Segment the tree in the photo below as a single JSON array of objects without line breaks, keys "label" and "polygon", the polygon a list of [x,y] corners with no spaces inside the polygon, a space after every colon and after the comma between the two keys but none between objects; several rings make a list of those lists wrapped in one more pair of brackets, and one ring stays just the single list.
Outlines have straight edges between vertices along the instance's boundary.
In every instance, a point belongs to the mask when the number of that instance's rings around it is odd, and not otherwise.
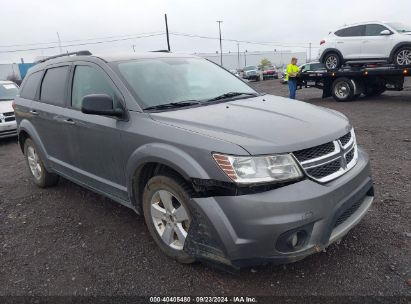
[{"label": "tree", "polygon": [[263,67],[272,66],[272,64],[270,60],[266,58],[264,58],[260,61],[259,68],[262,69]]}]

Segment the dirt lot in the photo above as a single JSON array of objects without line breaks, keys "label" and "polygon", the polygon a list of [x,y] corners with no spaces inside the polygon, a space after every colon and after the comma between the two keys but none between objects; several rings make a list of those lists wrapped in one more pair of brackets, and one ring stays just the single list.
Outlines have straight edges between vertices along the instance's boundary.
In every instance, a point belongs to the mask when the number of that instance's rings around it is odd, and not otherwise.
[{"label": "dirt lot", "polygon": [[[294,264],[245,269],[236,274],[225,273],[201,264],[181,265],[165,257],[150,237],[142,219],[131,211],[103,197],[62,179],[57,187],[44,190],[36,188],[31,181],[16,140],[1,140],[0,146],[0,295],[212,295],[411,295],[411,287],[407,283],[411,276],[411,82],[407,82],[408,89],[402,92],[390,92],[376,98],[362,99],[348,103],[338,103],[331,99],[321,100],[319,90],[307,89],[298,92],[298,99],[341,111],[350,118],[355,127],[359,143],[370,153],[376,190],[375,204],[361,223],[349,233],[340,244],[331,245],[327,250]],[[282,85],[276,79],[252,84],[259,90],[283,96],[287,96],[287,87]]]}]

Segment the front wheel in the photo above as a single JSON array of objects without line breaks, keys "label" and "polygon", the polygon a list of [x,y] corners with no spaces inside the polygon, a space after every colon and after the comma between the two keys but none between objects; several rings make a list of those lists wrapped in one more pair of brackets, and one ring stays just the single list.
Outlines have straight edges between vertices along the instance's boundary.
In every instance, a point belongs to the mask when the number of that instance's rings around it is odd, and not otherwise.
[{"label": "front wheel", "polygon": [[182,263],[191,263],[196,260],[184,251],[184,246],[192,219],[192,217],[188,206],[189,202],[189,189],[182,181],[166,176],[159,175],[151,178],[145,186],[143,194],[143,210],[144,216],[149,232],[157,244],[164,253],[170,257]]},{"label": "front wheel", "polygon": [[407,47],[400,48],[395,54],[394,57],[394,63],[399,66],[406,66],[411,65],[411,47],[409,46]]}]

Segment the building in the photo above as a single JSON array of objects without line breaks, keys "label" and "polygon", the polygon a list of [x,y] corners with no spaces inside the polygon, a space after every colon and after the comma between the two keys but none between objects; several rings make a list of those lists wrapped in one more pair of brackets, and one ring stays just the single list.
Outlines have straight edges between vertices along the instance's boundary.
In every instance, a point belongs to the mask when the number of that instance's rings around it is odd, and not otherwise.
[{"label": "building", "polygon": [[31,63],[24,63],[16,64],[18,63],[14,63],[12,64],[0,64],[0,80],[7,80],[11,78],[18,80],[22,80],[25,76],[26,75],[29,68],[35,64]]},{"label": "building", "polygon": [[[255,65],[253,66],[258,66],[260,62],[264,57],[271,61],[274,66],[278,67],[282,67],[286,65],[290,62],[292,57],[298,58],[300,64],[306,63],[307,57],[306,52],[277,51],[248,52],[247,51],[238,53],[237,52],[223,53],[223,66],[227,69],[240,69],[246,66]],[[220,53],[196,53],[195,55],[203,57],[216,63],[220,64]]]}]

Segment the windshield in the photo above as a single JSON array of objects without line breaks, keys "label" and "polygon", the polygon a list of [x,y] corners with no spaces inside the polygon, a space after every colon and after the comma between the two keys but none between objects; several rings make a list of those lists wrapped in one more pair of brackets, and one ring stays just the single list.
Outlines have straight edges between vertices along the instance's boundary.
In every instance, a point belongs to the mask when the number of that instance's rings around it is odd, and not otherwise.
[{"label": "windshield", "polygon": [[272,66],[267,66],[263,67],[264,72],[265,71],[269,70],[273,70],[276,69]]},{"label": "windshield", "polygon": [[388,23],[388,25],[398,32],[401,33],[407,32],[411,32],[411,26],[400,23]]},{"label": "windshield", "polygon": [[18,88],[16,84],[11,83],[9,84],[0,84],[0,101],[9,100],[13,100],[16,96],[18,93]]},{"label": "windshield", "polygon": [[117,63],[118,70],[135,96],[141,103],[143,108],[151,107],[166,104],[194,100],[202,100],[211,99],[223,94],[231,92],[256,93],[253,89],[229,72],[206,60],[199,58],[151,58],[146,59],[127,61]]},{"label": "windshield", "polygon": [[246,66],[248,67],[244,67],[244,71],[252,70],[256,70],[257,68],[254,66]]}]

